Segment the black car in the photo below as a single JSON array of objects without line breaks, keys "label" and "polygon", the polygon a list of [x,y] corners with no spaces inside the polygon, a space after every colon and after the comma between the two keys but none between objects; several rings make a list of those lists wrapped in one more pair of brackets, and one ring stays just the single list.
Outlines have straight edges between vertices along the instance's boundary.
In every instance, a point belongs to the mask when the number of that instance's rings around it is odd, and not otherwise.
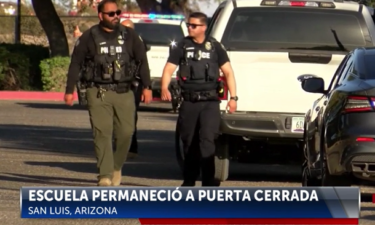
[{"label": "black car", "polygon": [[353,176],[365,180],[375,181],[375,48],[357,48],[348,54],[343,60],[334,75],[327,90],[323,79],[314,75],[302,75],[298,78],[302,87],[306,92],[323,94],[315,101],[305,116],[304,147],[304,162],[302,166],[302,186],[351,186]]}]

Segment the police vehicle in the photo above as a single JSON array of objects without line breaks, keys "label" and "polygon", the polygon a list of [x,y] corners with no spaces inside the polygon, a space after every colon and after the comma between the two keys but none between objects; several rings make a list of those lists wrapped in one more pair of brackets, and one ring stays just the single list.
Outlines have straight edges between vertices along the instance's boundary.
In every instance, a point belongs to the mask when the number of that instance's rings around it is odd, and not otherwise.
[{"label": "police vehicle", "polygon": [[[299,0],[295,1],[281,0],[227,0],[219,5],[213,16],[207,33],[222,43],[227,50],[235,74],[239,99],[237,106],[237,112],[233,114],[226,113],[226,109],[228,97],[224,98],[220,106],[222,111],[221,132],[217,145],[216,178],[223,181],[228,178],[229,158],[240,162],[267,163],[273,163],[280,164],[293,162],[302,163],[303,158],[302,151],[305,126],[305,114],[318,95],[303,91],[297,77],[303,74],[315,74],[324,79],[327,89],[333,75],[344,57],[350,51],[358,47],[370,47],[375,45],[375,29],[373,19],[368,7],[357,3],[349,3],[337,0]],[[184,159],[180,146],[176,136],[176,149],[177,157],[180,162]]]},{"label": "police vehicle", "polygon": [[[182,15],[171,15],[149,14],[143,14],[123,13],[120,17],[120,22],[129,19],[134,23],[136,31],[147,45],[149,49],[147,54],[151,75],[154,101],[160,99],[161,79],[162,73],[169,54],[169,49],[170,45],[188,35],[186,24]],[[174,78],[175,80],[175,73]]]}]

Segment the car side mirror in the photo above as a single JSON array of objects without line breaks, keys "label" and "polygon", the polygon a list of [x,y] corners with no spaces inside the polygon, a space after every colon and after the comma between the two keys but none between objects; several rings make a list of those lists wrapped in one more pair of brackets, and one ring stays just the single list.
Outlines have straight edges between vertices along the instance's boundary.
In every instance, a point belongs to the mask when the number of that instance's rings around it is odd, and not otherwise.
[{"label": "car side mirror", "polygon": [[306,79],[301,82],[301,86],[304,91],[311,93],[325,93],[325,88],[324,79],[323,79],[319,77],[311,77],[313,78]]}]

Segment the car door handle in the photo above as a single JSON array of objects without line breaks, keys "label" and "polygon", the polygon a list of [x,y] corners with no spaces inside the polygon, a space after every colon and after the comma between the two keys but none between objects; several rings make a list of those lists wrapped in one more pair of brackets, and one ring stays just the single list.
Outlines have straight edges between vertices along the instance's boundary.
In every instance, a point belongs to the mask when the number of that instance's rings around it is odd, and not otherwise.
[{"label": "car door handle", "polygon": [[317,112],[320,110],[320,106],[318,106],[315,108],[315,112],[316,110]]}]

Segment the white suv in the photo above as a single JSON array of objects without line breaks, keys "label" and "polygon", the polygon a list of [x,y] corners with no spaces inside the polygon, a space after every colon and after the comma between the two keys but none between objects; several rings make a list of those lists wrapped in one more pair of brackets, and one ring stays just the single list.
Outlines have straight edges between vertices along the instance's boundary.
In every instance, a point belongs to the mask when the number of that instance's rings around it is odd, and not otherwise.
[{"label": "white suv", "polygon": [[179,40],[188,35],[186,24],[182,15],[171,15],[149,14],[143,14],[123,13],[120,17],[121,22],[126,19],[130,19],[134,24],[136,33],[140,35],[148,48],[147,56],[150,69],[153,93],[153,97],[159,97],[161,84],[160,83],[163,70],[165,64],[169,55],[169,48],[171,43]]},{"label": "white suv", "polygon": [[[207,34],[213,37],[224,45],[227,50],[236,77],[238,101],[237,112],[233,114],[227,114],[225,110],[228,100],[223,100],[221,104],[222,115],[221,128],[221,134],[218,139],[216,173],[216,178],[223,181],[228,178],[229,158],[241,162],[270,163],[273,158],[274,163],[289,162],[295,160],[301,163],[302,157],[301,143],[304,131],[304,116],[318,95],[304,92],[301,88],[297,77],[304,74],[317,74],[326,80],[327,86],[338,66],[347,53],[357,47],[375,45],[375,34],[374,23],[368,8],[360,4],[326,0],[311,1],[251,0],[229,0],[220,4],[213,16]],[[176,136],[177,157],[180,163],[184,160],[180,150],[179,137]],[[267,147],[275,144],[294,146],[278,150]]]}]

